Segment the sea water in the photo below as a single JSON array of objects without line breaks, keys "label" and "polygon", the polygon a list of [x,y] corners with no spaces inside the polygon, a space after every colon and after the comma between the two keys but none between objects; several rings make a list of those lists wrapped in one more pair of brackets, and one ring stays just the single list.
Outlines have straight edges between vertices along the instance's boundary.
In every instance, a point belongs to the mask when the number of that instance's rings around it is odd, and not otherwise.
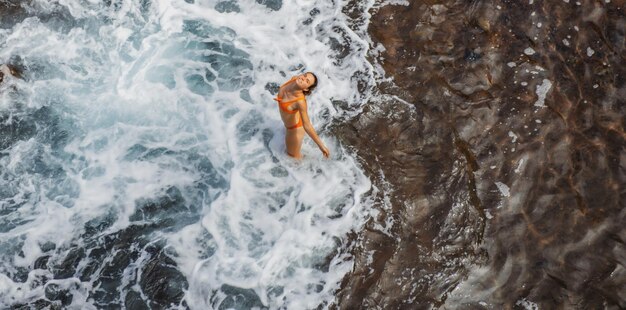
[{"label": "sea water", "polygon": [[[35,0],[9,4],[19,7],[19,14],[0,30],[0,63],[11,63],[23,69],[21,78],[7,77],[0,87],[0,301],[2,307],[61,305],[70,309],[129,308],[253,309],[309,309],[330,304],[343,276],[352,267],[347,234],[363,225],[372,186],[354,157],[329,134],[329,126],[359,111],[372,83],[372,69],[365,58],[368,43],[358,34],[364,23],[349,25],[340,1],[314,0],[194,0],[107,0]],[[309,138],[303,145],[304,161],[297,162],[285,155],[284,128],[273,98],[279,85],[292,76],[310,70],[319,77],[319,88],[308,98],[310,118],[332,154],[327,161]]]}]

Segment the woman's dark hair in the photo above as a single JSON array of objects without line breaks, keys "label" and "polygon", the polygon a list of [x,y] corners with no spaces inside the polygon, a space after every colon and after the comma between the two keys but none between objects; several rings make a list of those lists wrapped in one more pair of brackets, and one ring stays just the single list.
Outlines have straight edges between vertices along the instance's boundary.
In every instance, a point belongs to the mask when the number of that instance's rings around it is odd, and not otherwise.
[{"label": "woman's dark hair", "polygon": [[309,73],[314,76],[314,81],[312,85],[310,86],[309,87],[307,91],[303,91],[304,96],[305,95],[309,95],[316,87],[318,83],[318,79],[316,75],[314,73],[310,72],[306,72],[306,74],[310,74]]}]

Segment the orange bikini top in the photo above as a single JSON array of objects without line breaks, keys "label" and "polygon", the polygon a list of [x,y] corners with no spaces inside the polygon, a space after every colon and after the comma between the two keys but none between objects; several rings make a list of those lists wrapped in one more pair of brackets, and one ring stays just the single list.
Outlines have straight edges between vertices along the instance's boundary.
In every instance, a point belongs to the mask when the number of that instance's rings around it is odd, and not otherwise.
[{"label": "orange bikini top", "polygon": [[[289,101],[282,101],[282,98],[281,98],[277,96],[277,97],[273,99],[278,102],[279,106],[280,109],[286,113],[290,114],[294,114],[298,112],[298,110],[289,110],[287,109],[292,103],[305,99],[305,96],[301,96]],[[295,80],[295,76],[287,82],[283,84],[280,88],[281,88]]]}]

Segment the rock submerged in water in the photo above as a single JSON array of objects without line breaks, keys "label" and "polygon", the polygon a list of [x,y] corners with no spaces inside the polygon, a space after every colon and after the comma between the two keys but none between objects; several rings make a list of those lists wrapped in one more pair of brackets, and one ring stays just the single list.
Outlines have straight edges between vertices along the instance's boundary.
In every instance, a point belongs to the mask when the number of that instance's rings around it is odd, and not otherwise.
[{"label": "rock submerged in water", "polygon": [[274,11],[279,11],[282,6],[282,0],[256,0],[257,3],[264,5],[268,8]]},{"label": "rock submerged in water", "polygon": [[66,306],[71,305],[73,297],[69,289],[62,289],[59,285],[55,284],[48,284],[45,288],[45,295],[48,300],[53,301],[60,301],[62,306]]},{"label": "rock submerged in water", "polygon": [[162,248],[153,247],[146,250],[152,255],[145,265],[141,268],[141,279],[139,283],[143,292],[148,297],[150,308],[166,308],[174,305],[178,305],[184,296],[184,292],[188,287],[188,282],[182,273],[175,268],[176,264],[173,260],[164,253]]},{"label": "rock submerged in water", "polygon": [[6,64],[0,64],[0,83],[4,82],[4,80],[10,77],[21,78],[22,78],[22,71],[20,67],[14,65]]}]

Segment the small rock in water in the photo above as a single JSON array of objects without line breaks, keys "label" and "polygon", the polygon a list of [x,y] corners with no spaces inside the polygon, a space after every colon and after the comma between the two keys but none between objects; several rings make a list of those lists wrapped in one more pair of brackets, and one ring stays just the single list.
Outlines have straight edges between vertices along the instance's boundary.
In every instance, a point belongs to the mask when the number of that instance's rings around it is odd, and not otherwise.
[{"label": "small rock in water", "polygon": [[257,3],[262,4],[271,9],[275,11],[279,11],[282,6],[282,0],[256,0]]},{"label": "small rock in water", "polygon": [[54,284],[48,284],[45,288],[45,294],[46,298],[52,301],[56,300],[61,301],[62,305],[68,305],[72,303],[73,297],[73,296],[68,289],[63,289],[58,286],[60,285]]},{"label": "small rock in water", "polygon": [[218,2],[215,6],[216,11],[220,12],[221,13],[229,13],[233,12],[237,13],[241,12],[239,7],[235,1],[221,1],[223,2]]}]

